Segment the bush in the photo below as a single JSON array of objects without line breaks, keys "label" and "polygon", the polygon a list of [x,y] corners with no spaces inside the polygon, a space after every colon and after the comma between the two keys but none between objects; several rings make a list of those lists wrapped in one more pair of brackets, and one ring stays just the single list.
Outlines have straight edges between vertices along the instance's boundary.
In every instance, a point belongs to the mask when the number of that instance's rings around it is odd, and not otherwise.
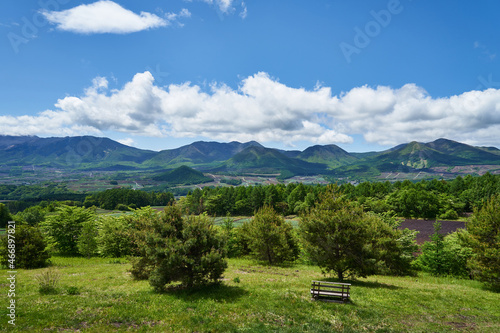
[{"label": "bush", "polygon": [[256,258],[267,261],[270,265],[293,261],[297,259],[300,252],[297,240],[293,232],[293,228],[291,224],[285,222],[284,218],[277,213],[271,206],[265,206],[259,210],[247,226],[249,243],[249,247]]},{"label": "bush", "polygon": [[131,227],[129,222],[126,217],[105,216],[100,218],[99,223],[99,227],[97,240],[98,246],[98,251],[101,256],[118,258],[132,254],[132,248]]},{"label": "bush", "polygon": [[82,226],[81,232],[78,238],[77,245],[79,253],[83,256],[89,258],[97,254],[98,246],[97,239],[98,233],[97,226],[94,220],[90,220],[83,223]]},{"label": "bush", "polygon": [[459,218],[458,214],[455,210],[451,209],[448,209],[446,212],[440,215],[440,219],[447,220],[456,220]]},{"label": "bush", "polygon": [[63,255],[79,255],[78,244],[78,239],[80,236],[84,223],[86,222],[95,220],[95,213],[91,210],[74,206],[63,206],[56,209],[56,214],[47,217],[45,221],[40,224],[43,230],[49,237],[49,241],[53,243],[56,249]]},{"label": "bush", "polygon": [[461,234],[461,238],[464,243],[471,248],[474,255],[468,262],[468,266],[471,270],[474,277],[481,281],[485,282],[488,287],[495,289],[500,290],[500,196],[494,196],[479,210],[476,209],[471,219],[467,225],[467,234]]},{"label": "bush", "polygon": [[9,240],[7,236],[2,237],[1,242],[1,264],[8,267],[9,261],[9,245],[15,246],[15,268],[26,268],[28,269],[46,267],[49,263],[50,254],[46,250],[47,244],[39,228],[25,225],[20,225],[16,228],[14,243],[9,243]]},{"label": "bush", "polygon": [[129,211],[131,210],[127,205],[123,204],[118,204],[115,208],[115,210],[124,211]]},{"label": "bush", "polygon": [[234,227],[233,220],[228,216],[223,223],[219,228],[221,234],[224,240],[225,246],[225,252],[229,258],[236,257],[242,255],[244,251],[243,246],[244,246],[240,241],[238,234],[238,230]]},{"label": "bush", "polygon": [[466,278],[470,276],[470,271],[467,267],[467,263],[472,257],[472,249],[463,245],[459,238],[459,233],[456,232],[446,236],[439,234],[440,227],[440,223],[436,221],[435,228],[435,233],[432,237],[432,242],[425,242],[422,246],[422,253],[417,259],[415,263],[416,267],[435,276],[447,276],[447,275]]},{"label": "bush", "polygon": [[190,287],[217,282],[222,275],[227,266],[223,241],[210,220],[205,216],[182,218],[180,209],[175,206],[167,206],[162,213],[158,214],[150,208],[140,210],[133,222],[135,241],[140,258],[133,260],[132,274],[137,278],[143,278],[147,276],[151,285],[158,291],[164,290],[166,285],[175,282],[181,282],[185,287]]},{"label": "bush", "polygon": [[16,214],[16,218],[21,220],[25,222],[30,225],[38,225],[39,223],[44,221],[46,213],[45,212],[43,208],[39,206],[33,206],[27,208],[22,212],[20,212]]}]

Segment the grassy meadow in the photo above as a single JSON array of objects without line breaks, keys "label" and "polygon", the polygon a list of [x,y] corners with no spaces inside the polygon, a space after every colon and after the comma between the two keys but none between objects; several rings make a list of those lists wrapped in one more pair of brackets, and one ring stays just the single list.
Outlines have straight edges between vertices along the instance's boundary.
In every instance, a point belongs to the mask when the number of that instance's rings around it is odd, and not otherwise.
[{"label": "grassy meadow", "polygon": [[[500,332],[500,295],[483,289],[480,282],[450,278],[438,278],[420,274],[416,277],[396,277],[374,276],[352,282],[351,302],[346,304],[310,301],[309,289],[311,280],[332,280],[323,276],[317,267],[304,265],[284,267],[270,267],[245,259],[230,259],[222,284],[195,290],[173,290],[160,294],[154,292],[147,281],[134,281],[128,271],[131,266],[125,259],[94,258],[90,259],[53,257],[52,262],[60,277],[56,292],[41,294],[35,277],[47,269],[29,270],[18,270],[16,290],[16,328],[7,323],[8,317],[2,314],[0,329],[29,332],[102,332],[119,331],[162,332],[449,332],[453,331]],[[3,279],[0,302],[5,314],[7,305],[8,280]],[[0,272],[6,279],[7,269]]]}]

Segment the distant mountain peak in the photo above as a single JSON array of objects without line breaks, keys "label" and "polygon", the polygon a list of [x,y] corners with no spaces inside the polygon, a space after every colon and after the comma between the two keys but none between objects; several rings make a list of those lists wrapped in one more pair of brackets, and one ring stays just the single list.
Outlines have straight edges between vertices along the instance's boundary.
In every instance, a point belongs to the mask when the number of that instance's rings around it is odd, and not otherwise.
[{"label": "distant mountain peak", "polygon": [[[286,174],[307,175],[315,174],[345,176],[366,172],[371,178],[382,172],[410,172],[407,170],[424,169],[432,171],[434,167],[474,165],[500,165],[500,149],[493,147],[477,147],[442,138],[426,143],[415,141],[399,145],[383,152],[363,153],[349,153],[334,144],[322,145],[314,145],[302,151],[290,151],[268,148],[255,141],[242,143],[235,141],[224,143],[210,141],[197,141],[179,148],[156,152],[130,147],[109,139],[91,136],[59,137],[42,138],[35,136],[14,136],[0,135],[0,165],[5,171],[12,167],[27,166],[35,166],[73,170],[134,170],[139,169],[162,170],[171,169],[184,165],[202,170],[214,172],[258,173],[271,174],[282,173]],[[184,175],[193,175],[184,167],[177,171]]]}]

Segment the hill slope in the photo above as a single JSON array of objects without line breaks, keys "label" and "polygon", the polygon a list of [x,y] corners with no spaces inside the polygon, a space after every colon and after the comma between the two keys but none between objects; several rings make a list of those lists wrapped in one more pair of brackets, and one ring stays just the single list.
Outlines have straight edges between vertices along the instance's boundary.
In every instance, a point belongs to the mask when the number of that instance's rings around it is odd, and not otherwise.
[{"label": "hill slope", "polygon": [[500,151],[492,149],[489,151],[484,148],[483,149],[450,140],[444,139],[439,139],[432,142],[425,144],[429,147],[447,155],[459,158],[465,159],[467,164],[475,164],[479,163],[481,164],[494,163],[498,161],[498,154],[496,151],[500,152]]},{"label": "hill slope", "polygon": [[197,166],[225,161],[229,159],[239,152],[248,147],[253,146],[257,146],[262,147],[258,142],[252,141],[246,143],[232,142],[228,143],[208,142],[200,141],[175,149],[161,151],[145,163],[154,166],[169,166],[184,165]]},{"label": "hill slope", "polygon": [[96,169],[100,168],[120,165],[127,166],[135,166],[154,156],[156,152],[138,149],[124,145],[107,138],[101,138],[89,136],[80,136],[78,137],[67,137],[61,138],[57,137],[49,138],[27,137],[22,137],[17,141],[11,137],[0,137],[0,163],[8,165],[30,165],[45,166],[65,168],[84,168],[91,167]]},{"label": "hill slope", "polygon": [[275,173],[277,172],[300,175],[313,174],[317,174],[326,170],[326,166],[321,164],[316,164],[288,157],[284,154],[275,149],[254,146],[250,146],[234,156],[217,168],[213,169],[213,171],[223,171],[243,173]]},{"label": "hill slope", "polygon": [[165,182],[170,185],[184,185],[199,184],[208,182],[212,181],[212,178],[204,176],[201,172],[193,169],[187,166],[182,166],[167,172],[161,173],[161,174],[152,178],[155,180]]},{"label": "hill slope", "polygon": [[339,147],[335,145],[316,145],[306,149],[296,157],[300,159],[308,162],[325,164],[332,168],[356,162],[358,159]]}]

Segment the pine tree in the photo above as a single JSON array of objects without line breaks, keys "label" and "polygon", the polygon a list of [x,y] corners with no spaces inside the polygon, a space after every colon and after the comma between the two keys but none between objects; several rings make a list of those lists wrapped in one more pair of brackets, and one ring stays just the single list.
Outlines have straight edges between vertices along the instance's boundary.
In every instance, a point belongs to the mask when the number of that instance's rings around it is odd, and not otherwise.
[{"label": "pine tree", "polygon": [[364,213],[362,208],[343,197],[336,186],[330,186],[327,191],[320,196],[320,201],[311,209],[309,213],[302,216],[299,224],[304,248],[312,260],[319,265],[325,275],[331,271],[341,280],[347,277],[366,276],[374,274],[383,269],[394,274],[409,274],[409,262],[406,258],[406,246],[397,240],[400,235],[379,217],[374,214]]},{"label": "pine tree", "polygon": [[249,246],[254,256],[259,259],[267,261],[271,265],[296,260],[299,254],[298,242],[293,233],[293,227],[288,223],[270,206],[265,206],[259,209],[251,221],[247,225],[248,230]]},{"label": "pine tree", "polygon": [[225,248],[223,240],[214,227],[211,220],[205,215],[183,218],[180,209],[175,206],[167,206],[163,213],[157,214],[150,208],[145,208],[137,213],[137,219],[134,224],[135,232],[135,240],[140,257],[133,261],[132,275],[137,278],[148,278],[151,285],[158,291],[164,290],[165,286],[173,282],[179,282],[186,287],[191,287],[218,282],[227,266],[225,258]]}]

